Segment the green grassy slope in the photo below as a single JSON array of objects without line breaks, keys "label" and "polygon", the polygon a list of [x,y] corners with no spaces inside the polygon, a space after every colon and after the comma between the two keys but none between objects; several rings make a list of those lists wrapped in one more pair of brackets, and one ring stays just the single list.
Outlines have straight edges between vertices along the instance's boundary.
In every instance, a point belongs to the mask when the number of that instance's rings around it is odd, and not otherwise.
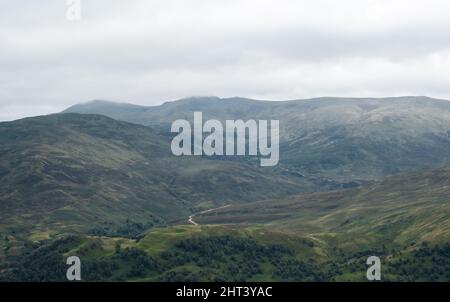
[{"label": "green grassy slope", "polygon": [[244,228],[233,228],[221,226],[178,226],[152,230],[138,239],[131,239],[91,236],[69,236],[35,245],[27,245],[23,254],[17,256],[9,257],[7,262],[0,263],[0,281],[65,281],[65,261],[68,256],[77,255],[82,259],[82,277],[84,281],[366,281],[365,273],[367,269],[366,260],[369,256],[376,255],[382,259],[382,281],[450,281],[450,264],[448,260],[450,253],[450,244],[418,244],[395,249],[384,246],[345,251],[328,242],[316,239],[264,229]]},{"label": "green grassy slope", "polygon": [[281,199],[264,201],[232,206],[207,213],[196,215],[195,221],[205,224],[228,224],[241,226],[258,225],[274,230],[318,238],[333,242],[342,248],[356,249],[366,246],[388,244],[392,246],[403,246],[424,241],[433,242],[450,242],[450,166],[437,169],[410,172],[386,178],[381,182],[373,184],[363,188],[320,193],[304,194]]}]

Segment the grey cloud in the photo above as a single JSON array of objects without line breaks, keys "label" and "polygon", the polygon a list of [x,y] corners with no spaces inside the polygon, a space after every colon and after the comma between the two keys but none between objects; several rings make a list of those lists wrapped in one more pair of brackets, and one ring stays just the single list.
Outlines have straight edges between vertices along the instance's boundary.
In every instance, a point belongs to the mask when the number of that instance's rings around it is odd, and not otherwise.
[{"label": "grey cloud", "polygon": [[5,120],[57,111],[76,102],[101,98],[147,104],[157,104],[167,100],[193,95],[242,96],[269,99],[305,98],[325,95],[348,96],[392,96],[402,94],[418,94],[446,98],[450,98],[450,89],[446,84],[450,79],[450,30],[449,5],[442,1],[428,1],[424,10],[420,5],[421,1],[401,1],[393,3],[382,1],[317,1],[328,6],[328,10],[310,1],[283,1],[257,0],[227,1],[220,0],[162,1],[125,1],[82,0],[83,21],[73,23],[65,20],[65,1],[53,0],[32,1],[19,0],[5,3],[0,11],[0,119]]}]

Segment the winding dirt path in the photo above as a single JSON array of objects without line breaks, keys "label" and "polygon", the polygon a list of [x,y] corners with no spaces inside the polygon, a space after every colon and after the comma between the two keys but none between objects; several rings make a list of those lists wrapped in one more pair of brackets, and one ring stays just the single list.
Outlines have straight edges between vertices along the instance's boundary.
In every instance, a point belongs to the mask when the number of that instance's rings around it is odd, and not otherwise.
[{"label": "winding dirt path", "polygon": [[214,211],[225,208],[229,207],[231,205],[226,205],[224,206],[223,206],[216,208],[209,209],[195,214],[190,215],[188,218],[188,223],[192,224],[193,225],[200,225],[196,222],[195,222],[193,218],[197,215],[202,214],[208,213]]}]

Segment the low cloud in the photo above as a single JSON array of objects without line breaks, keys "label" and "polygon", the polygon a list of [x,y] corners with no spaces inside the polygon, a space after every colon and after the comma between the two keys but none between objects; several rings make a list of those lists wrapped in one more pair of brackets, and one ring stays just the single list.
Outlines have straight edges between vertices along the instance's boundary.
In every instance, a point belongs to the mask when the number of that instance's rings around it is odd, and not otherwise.
[{"label": "low cloud", "polygon": [[3,3],[0,15],[0,120],[10,120],[26,116],[56,112],[72,104],[92,99],[107,99],[155,106],[165,101],[193,95],[241,96],[254,98],[279,100],[323,96],[371,96],[426,95],[442,98],[450,98],[450,39],[450,3],[446,1],[370,1],[226,0],[194,0],[126,1],[82,0],[82,21],[70,23],[65,17],[67,7],[65,0],[19,1]]}]

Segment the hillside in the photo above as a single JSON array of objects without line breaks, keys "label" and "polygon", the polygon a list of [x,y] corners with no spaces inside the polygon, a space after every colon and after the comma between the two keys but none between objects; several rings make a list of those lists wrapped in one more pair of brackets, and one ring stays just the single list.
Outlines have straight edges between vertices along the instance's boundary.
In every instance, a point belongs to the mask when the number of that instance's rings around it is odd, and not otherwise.
[{"label": "hillside", "polygon": [[[0,123],[0,281],[64,281],[64,258],[71,254],[83,257],[83,279],[90,281],[319,281],[365,280],[367,255],[379,255],[383,262],[383,280],[444,281],[450,278],[448,259],[450,248],[450,169],[448,165],[432,167],[446,162],[449,142],[444,132],[448,121],[447,104],[438,100],[407,98],[395,100],[336,100],[328,99],[274,103],[240,99],[211,101],[215,111],[229,118],[245,109],[253,116],[275,116],[279,111],[290,123],[284,126],[281,166],[263,169],[247,158],[174,157],[171,153],[166,121],[155,119],[152,125],[141,125],[89,113],[90,106],[107,107],[110,115],[128,112],[130,121],[137,122],[133,115],[142,111],[143,107],[99,102],[87,104],[86,113],[65,113]],[[174,107],[171,118],[203,106],[205,99],[189,99],[160,106]],[[188,223],[190,215],[199,226]],[[403,170],[411,170],[391,176],[385,176]]]},{"label": "hillside", "polygon": [[231,203],[237,203],[298,193],[306,188],[308,184],[298,178],[280,175],[276,170],[266,168],[262,174],[259,167],[250,163],[189,157],[176,157],[171,154],[169,138],[161,135],[147,127],[114,120],[101,115],[58,114],[0,123],[0,229],[2,233],[38,240],[63,232],[90,232],[107,235],[125,235],[135,234],[156,225],[164,225],[174,220],[185,219],[189,213],[198,209]]},{"label": "hillside", "polygon": [[167,103],[160,106],[148,107],[99,101],[76,105],[64,112],[104,114],[113,118],[155,127],[167,132],[172,122],[179,118],[192,120],[194,111],[202,111],[205,120],[210,119],[276,119],[280,120],[281,151],[280,160],[282,167],[293,173],[341,183],[345,186],[352,186],[372,180],[379,180],[386,176],[403,171],[434,167],[450,162],[450,144],[447,133],[450,129],[450,102],[424,97],[404,97],[379,99],[359,98],[322,98],[279,102],[261,101],[239,98],[222,99],[215,97],[195,97]]},{"label": "hillside", "polygon": [[195,221],[201,224],[225,224],[243,227],[254,225],[259,225],[271,230],[320,238],[330,242],[334,242],[341,248],[364,248],[386,244],[400,247],[424,241],[435,242],[450,242],[450,167],[446,166],[438,169],[404,173],[387,178],[381,182],[361,188],[320,193],[303,194],[296,196],[232,206],[211,212],[195,215]]}]

